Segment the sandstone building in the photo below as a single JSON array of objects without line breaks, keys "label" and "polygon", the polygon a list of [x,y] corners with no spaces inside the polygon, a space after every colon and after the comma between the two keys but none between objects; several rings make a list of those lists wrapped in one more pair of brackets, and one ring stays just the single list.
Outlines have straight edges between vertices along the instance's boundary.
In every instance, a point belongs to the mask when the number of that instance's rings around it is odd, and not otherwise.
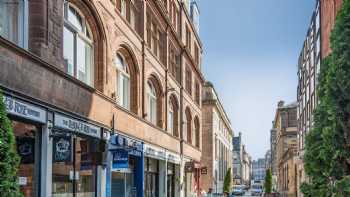
[{"label": "sandstone building", "polygon": [[191,0],[4,0],[0,2],[0,87],[4,93],[6,106],[13,125],[17,141],[17,147],[22,159],[18,175],[22,193],[27,197],[72,195],[77,196],[133,196],[139,197],[178,196],[190,196],[199,192],[202,144],[201,140],[202,120],[201,92],[204,80],[201,69],[202,44],[198,33],[199,27],[199,9],[195,1]]},{"label": "sandstone building", "polygon": [[295,164],[297,149],[297,104],[296,102],[286,105],[281,100],[278,105],[273,123],[273,128],[276,132],[276,149],[275,156],[276,160],[277,186],[277,191],[283,196],[295,196],[297,191],[296,182],[296,164]]},{"label": "sandstone building", "polygon": [[202,175],[201,183],[204,190],[208,191],[210,187],[214,193],[223,194],[223,184],[226,173],[230,169],[232,174],[232,144],[233,132],[230,121],[227,115],[213,86],[210,82],[206,82],[203,88],[202,105],[202,143],[204,144],[202,152],[201,164],[207,167],[207,174]]}]

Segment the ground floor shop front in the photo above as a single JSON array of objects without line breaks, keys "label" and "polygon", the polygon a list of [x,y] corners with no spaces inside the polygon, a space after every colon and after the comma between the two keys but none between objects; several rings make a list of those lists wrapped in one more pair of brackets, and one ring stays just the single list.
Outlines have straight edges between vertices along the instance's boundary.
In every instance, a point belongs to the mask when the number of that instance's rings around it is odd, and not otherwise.
[{"label": "ground floor shop front", "polygon": [[61,110],[27,98],[5,93],[4,100],[8,115],[11,121],[16,139],[17,150],[21,160],[18,172],[18,182],[23,197],[130,197],[188,197],[196,195],[197,183],[196,172],[184,172],[184,160],[179,154],[125,135],[120,132],[115,132],[91,120]]}]

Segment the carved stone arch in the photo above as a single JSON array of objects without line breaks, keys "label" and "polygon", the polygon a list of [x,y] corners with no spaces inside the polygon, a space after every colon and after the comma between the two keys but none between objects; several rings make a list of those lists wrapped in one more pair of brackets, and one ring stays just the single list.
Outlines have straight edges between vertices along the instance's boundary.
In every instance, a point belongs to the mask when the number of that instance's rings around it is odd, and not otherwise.
[{"label": "carved stone arch", "polygon": [[94,87],[102,92],[104,88],[104,83],[106,76],[106,35],[104,26],[103,21],[100,16],[95,6],[91,1],[87,0],[67,0],[67,2],[74,6],[80,11],[88,24],[89,24],[93,39],[94,45],[93,43],[94,49]]},{"label": "carved stone arch", "polygon": [[122,56],[127,64],[129,72],[130,78],[130,111],[136,114],[138,113],[139,103],[139,74],[140,76],[139,68],[138,66],[136,57],[132,50],[126,45],[122,44],[117,50],[114,55],[115,56],[118,54]]}]

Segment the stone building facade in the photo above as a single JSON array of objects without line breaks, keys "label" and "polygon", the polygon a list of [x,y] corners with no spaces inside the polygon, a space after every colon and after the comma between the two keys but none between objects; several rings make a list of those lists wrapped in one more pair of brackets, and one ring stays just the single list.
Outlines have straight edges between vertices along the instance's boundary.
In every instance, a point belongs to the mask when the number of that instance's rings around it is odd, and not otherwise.
[{"label": "stone building facade", "polygon": [[286,105],[285,105],[283,101],[280,101],[275,115],[273,129],[276,130],[276,151],[275,153],[277,169],[277,191],[283,196],[295,196],[297,191],[296,190],[296,176],[295,169],[296,167],[294,162],[297,151],[297,104],[296,102]]},{"label": "stone building facade", "polygon": [[213,192],[221,194],[223,193],[223,184],[225,176],[228,170],[231,169],[230,173],[232,173],[232,144],[233,132],[230,121],[225,111],[213,86],[210,82],[206,82],[203,88],[202,114],[202,143],[206,145],[203,146],[201,164],[207,168],[207,174],[202,175],[201,183],[204,190],[207,191],[212,187]]},{"label": "stone building facade", "polygon": [[56,196],[72,194],[77,195],[110,196],[117,192],[122,196],[173,196],[187,196],[196,195],[199,191],[200,172],[202,116],[201,92],[204,80],[201,70],[202,45],[198,32],[199,9],[195,1],[183,0],[34,0],[6,0],[0,2],[0,87],[4,94],[8,112],[13,124],[18,146],[24,146],[19,174],[21,190],[26,196]]}]

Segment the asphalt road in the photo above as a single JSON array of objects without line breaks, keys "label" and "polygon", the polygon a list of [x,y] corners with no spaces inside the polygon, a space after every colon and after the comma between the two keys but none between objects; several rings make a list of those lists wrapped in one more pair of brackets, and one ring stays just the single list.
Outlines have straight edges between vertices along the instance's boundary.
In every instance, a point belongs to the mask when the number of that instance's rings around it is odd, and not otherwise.
[{"label": "asphalt road", "polygon": [[[244,194],[246,195],[243,195],[243,197],[253,197],[250,195],[250,191],[248,191]],[[237,196],[229,196],[232,197],[239,197]],[[241,197],[242,197],[242,196],[238,196]]]}]

